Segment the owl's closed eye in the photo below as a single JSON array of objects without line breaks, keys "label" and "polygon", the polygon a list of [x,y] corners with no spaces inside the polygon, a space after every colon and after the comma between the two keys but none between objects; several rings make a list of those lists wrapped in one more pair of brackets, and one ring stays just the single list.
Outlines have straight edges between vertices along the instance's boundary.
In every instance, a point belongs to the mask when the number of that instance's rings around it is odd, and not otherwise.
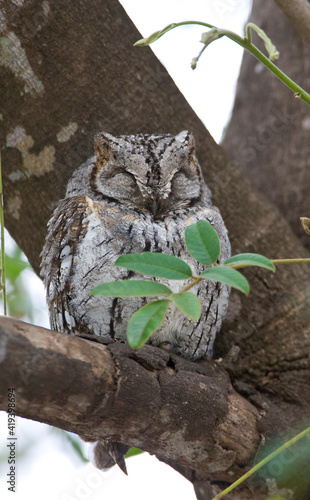
[{"label": "owl's closed eye", "polygon": [[105,198],[108,200],[132,204],[134,199],[138,204],[143,203],[143,199],[134,175],[123,168],[116,167],[113,163],[109,165],[100,165],[100,158],[90,173],[90,186],[94,193],[100,197]]}]

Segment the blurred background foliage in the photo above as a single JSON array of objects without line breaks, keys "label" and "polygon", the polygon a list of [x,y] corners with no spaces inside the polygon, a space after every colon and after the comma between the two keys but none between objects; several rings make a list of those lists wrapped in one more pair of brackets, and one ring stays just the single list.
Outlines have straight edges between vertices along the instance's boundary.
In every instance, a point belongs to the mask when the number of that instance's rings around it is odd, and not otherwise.
[{"label": "blurred background foliage", "polygon": [[22,251],[15,243],[13,251],[10,255],[6,252],[5,256],[5,270],[6,278],[7,300],[7,306],[9,315],[19,319],[27,317],[32,321],[34,320],[34,305],[28,292],[27,287],[27,275],[23,272],[27,270],[33,272]]},{"label": "blurred background foliage", "polygon": [[[5,266],[6,288],[8,315],[43,327],[49,328],[49,324],[47,307],[45,299],[45,293],[42,281],[34,272],[29,263],[25,255],[15,242],[7,231],[5,231]],[[4,310],[3,303],[3,292],[0,295],[0,312],[2,315]]]}]

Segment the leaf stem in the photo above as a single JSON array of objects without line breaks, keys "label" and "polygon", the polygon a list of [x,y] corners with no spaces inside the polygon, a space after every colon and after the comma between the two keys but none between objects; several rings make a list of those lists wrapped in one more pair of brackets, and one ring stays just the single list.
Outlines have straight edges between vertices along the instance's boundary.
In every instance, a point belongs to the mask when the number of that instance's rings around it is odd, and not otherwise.
[{"label": "leaf stem", "polygon": [[288,87],[294,92],[296,96],[300,97],[302,99],[310,105],[310,95],[301,87],[297,84],[282,71],[271,61],[254,45],[251,43],[246,42],[244,46],[249,52],[261,62],[279,79]]},{"label": "leaf stem", "polygon": [[7,314],[7,303],[6,290],[5,269],[5,253],[4,230],[4,213],[3,194],[2,181],[1,158],[1,151],[0,153],[0,213],[1,235],[1,289],[3,292],[3,308],[5,317]]},{"label": "leaf stem", "polygon": [[[169,31],[177,27],[188,25],[199,25],[211,29],[217,29],[221,36],[225,36],[238,44],[243,48],[247,50],[263,64],[278,78],[295,93],[295,96],[302,99],[310,105],[310,96],[303,88],[298,85],[284,73],[253,44],[250,30],[252,26],[250,22],[248,25],[246,31],[246,36],[242,37],[231,31],[217,28],[213,25],[199,21],[182,21],[184,22],[174,23],[166,27],[165,29],[158,33],[156,38],[146,43],[139,43],[149,39],[144,39],[136,42],[136,45],[147,45],[155,41]],[[197,61],[204,49],[203,48],[199,55],[195,60]]]},{"label": "leaf stem", "polygon": [[193,281],[186,286],[179,292],[177,293],[182,293],[187,291],[193,287],[201,281],[204,279],[197,276],[193,276],[192,279]]},{"label": "leaf stem", "polygon": [[310,426],[303,431],[285,443],[257,464],[245,474],[227,488],[214,497],[213,500],[219,500],[238,486],[249,477],[267,463],[279,454],[305,436],[310,433]]},{"label": "leaf stem", "polygon": [[294,258],[290,259],[277,259],[271,260],[272,263],[276,265],[281,264],[291,264],[298,263],[296,264],[306,263],[310,263],[310,258]]},{"label": "leaf stem", "polygon": [[297,95],[306,102],[310,105],[310,95],[301,87],[297,84],[291,79],[282,71],[267,57],[251,42],[251,38],[248,40],[248,32],[246,37],[243,38],[235,33],[228,30],[221,30],[221,32],[225,31],[225,36],[234,41],[242,47],[247,50],[262,63],[278,78],[287,86]]}]

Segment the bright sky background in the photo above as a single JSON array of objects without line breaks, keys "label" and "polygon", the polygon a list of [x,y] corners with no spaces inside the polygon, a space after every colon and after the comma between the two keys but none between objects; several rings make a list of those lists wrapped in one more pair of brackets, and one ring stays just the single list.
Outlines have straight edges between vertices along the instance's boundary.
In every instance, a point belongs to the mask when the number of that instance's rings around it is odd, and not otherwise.
[{"label": "bright sky background", "polygon": [[[93,468],[90,464],[86,466],[82,464],[57,432],[48,426],[27,420],[19,419],[17,425],[18,449],[20,453],[27,449],[26,461],[20,456],[18,463],[17,493],[13,494],[7,491],[6,478],[8,467],[5,457],[7,452],[7,414],[0,411],[0,459],[4,457],[4,467],[0,467],[0,498],[4,500],[8,498],[16,500],[100,500],[119,500],[125,498],[129,500],[153,500],[175,498],[179,500],[195,500],[192,485],[172,469],[146,454],[131,458],[127,462],[129,476],[125,477],[117,467],[105,474]],[[204,53],[195,71],[191,70],[190,63],[192,58],[197,56],[202,47],[200,40],[203,28],[192,26],[178,28],[167,34],[152,46],[153,50],[166,67],[183,94],[216,140],[220,140],[223,128],[227,123],[232,109],[235,87],[242,56],[242,48],[223,38],[213,43]],[[245,24],[252,0],[157,0],[152,2],[144,0],[122,0],[121,2],[144,37],[164,27],[170,23],[188,20],[199,20],[243,34]],[[48,327],[48,319],[45,303],[43,286],[37,277],[29,273],[25,278],[31,284],[30,293],[38,311],[35,321],[37,325]],[[7,240],[7,250],[11,243]],[[134,50],[146,50],[141,47]]]}]

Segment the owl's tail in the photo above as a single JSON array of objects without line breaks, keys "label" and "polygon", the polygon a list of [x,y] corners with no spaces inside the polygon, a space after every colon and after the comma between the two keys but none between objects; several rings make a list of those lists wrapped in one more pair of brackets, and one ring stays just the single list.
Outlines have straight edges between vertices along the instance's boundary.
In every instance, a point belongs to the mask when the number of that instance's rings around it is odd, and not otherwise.
[{"label": "owl's tail", "polygon": [[99,469],[105,471],[117,464],[124,473],[128,475],[124,457],[130,448],[129,446],[110,440],[101,440],[94,443],[92,453],[91,460],[94,466]]}]

